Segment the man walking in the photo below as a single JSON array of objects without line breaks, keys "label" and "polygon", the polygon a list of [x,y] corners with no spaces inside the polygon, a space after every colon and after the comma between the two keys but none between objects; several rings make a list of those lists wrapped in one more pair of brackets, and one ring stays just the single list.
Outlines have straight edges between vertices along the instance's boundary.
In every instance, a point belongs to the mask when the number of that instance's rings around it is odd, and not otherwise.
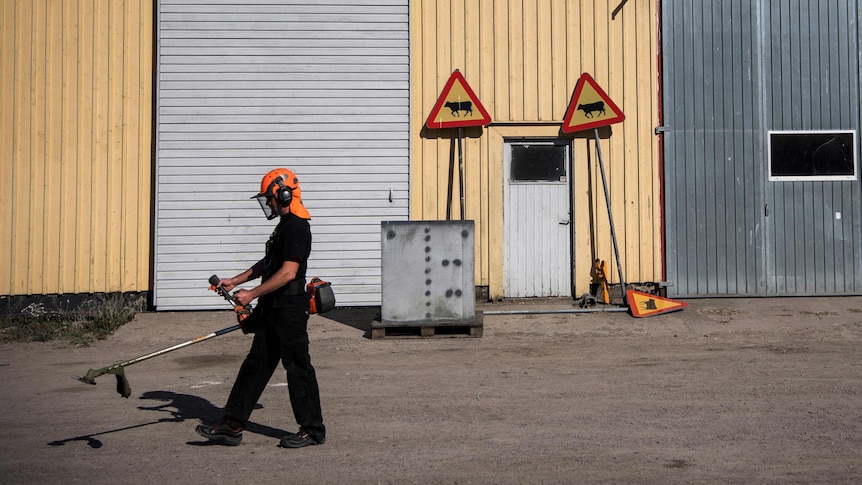
[{"label": "man walking", "polygon": [[234,293],[237,303],[245,306],[257,297],[258,303],[252,314],[243,321],[244,331],[255,333],[252,346],[240,369],[225,407],[224,416],[218,424],[197,426],[196,433],[216,443],[235,446],[241,443],[242,435],[252,411],[280,361],[286,370],[290,402],[299,431],[280,439],[280,447],[295,448],[325,443],[325,434],[316,375],[310,359],[307,328],[309,303],[305,290],[306,267],[311,248],[310,215],[302,203],[298,177],[285,167],[268,172],[262,179],[260,193],[255,196],[268,219],[281,218],[266,245],[265,256],[244,272],[231,278],[222,279],[219,285],[228,291],[243,283],[261,277],[260,285],[248,290],[240,289]]}]

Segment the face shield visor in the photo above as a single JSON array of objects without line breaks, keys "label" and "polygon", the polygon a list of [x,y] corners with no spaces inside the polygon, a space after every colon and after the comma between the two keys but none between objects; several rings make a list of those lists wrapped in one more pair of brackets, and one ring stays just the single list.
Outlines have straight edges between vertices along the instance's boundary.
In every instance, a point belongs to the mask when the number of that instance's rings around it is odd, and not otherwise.
[{"label": "face shield visor", "polygon": [[271,220],[275,218],[279,215],[272,207],[270,203],[276,204],[274,198],[268,197],[262,194],[257,195],[252,197],[252,199],[257,199],[262,209],[267,220]]}]

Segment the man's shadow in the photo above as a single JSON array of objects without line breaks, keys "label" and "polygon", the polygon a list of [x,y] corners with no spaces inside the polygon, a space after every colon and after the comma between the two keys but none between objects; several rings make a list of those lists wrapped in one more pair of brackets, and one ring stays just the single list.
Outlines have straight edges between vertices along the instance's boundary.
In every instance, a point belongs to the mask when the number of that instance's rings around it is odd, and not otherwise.
[{"label": "man's shadow", "polygon": [[[121,428],[103,431],[49,442],[48,446],[62,446],[69,442],[78,441],[84,441],[92,448],[101,448],[103,444],[96,436],[119,432],[165,422],[183,422],[189,420],[194,420],[206,423],[215,422],[222,417],[223,410],[215,406],[207,400],[196,396],[165,391],[149,391],[141,394],[140,399],[160,401],[161,404],[150,406],[139,406],[138,410],[145,410],[168,413],[170,417],[164,417],[151,422],[142,423]],[[290,432],[249,422],[246,431],[278,439],[290,434]],[[186,443],[195,446],[204,446],[212,444],[208,439],[201,441],[190,441]],[[255,409],[263,408],[261,404],[256,404]]]}]

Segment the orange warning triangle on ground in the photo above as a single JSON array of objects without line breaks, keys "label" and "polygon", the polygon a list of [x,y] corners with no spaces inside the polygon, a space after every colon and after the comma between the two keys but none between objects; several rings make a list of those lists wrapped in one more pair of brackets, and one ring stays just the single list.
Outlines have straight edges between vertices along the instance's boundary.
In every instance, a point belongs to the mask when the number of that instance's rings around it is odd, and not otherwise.
[{"label": "orange warning triangle on ground", "polygon": [[624,121],[624,114],[588,73],[583,73],[577,84],[561,128],[564,133],[571,133],[596,128]]},{"label": "orange warning triangle on ground", "polygon": [[631,290],[627,290],[626,295],[630,310],[634,317],[644,317],[680,310],[688,305],[687,303],[681,302],[646,293]]},{"label": "orange warning triangle on ground", "polygon": [[491,119],[487,112],[460,72],[456,69],[451,75],[443,89],[426,122],[426,126],[431,129],[438,129],[459,127],[482,126],[489,124]]}]

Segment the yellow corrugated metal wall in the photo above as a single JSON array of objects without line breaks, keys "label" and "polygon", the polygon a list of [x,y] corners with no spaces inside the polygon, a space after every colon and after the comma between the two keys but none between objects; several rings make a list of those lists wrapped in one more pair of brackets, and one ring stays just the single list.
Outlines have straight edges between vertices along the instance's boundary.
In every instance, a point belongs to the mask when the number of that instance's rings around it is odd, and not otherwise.
[{"label": "yellow corrugated metal wall", "polygon": [[[491,116],[493,124],[464,140],[466,218],[476,220],[476,285],[488,286],[492,299],[503,295],[503,138],[515,136],[556,137],[580,74],[588,71],[625,114],[627,120],[602,131],[601,150],[607,174],[614,220],[626,283],[661,281],[661,237],[658,144],[654,130],[658,120],[656,4],[649,0],[420,0],[411,3],[411,144],[411,218],[417,220],[445,219],[454,130],[432,133],[422,127],[452,70],[459,69]],[[573,138],[575,292],[588,291],[594,258],[606,259],[610,282],[619,282],[595,145],[591,131]],[[455,176],[453,219],[459,218],[458,180]]]},{"label": "yellow corrugated metal wall", "polygon": [[0,229],[0,295],[24,295],[145,291],[149,289],[152,125],[153,0],[2,0],[0,8]]}]

